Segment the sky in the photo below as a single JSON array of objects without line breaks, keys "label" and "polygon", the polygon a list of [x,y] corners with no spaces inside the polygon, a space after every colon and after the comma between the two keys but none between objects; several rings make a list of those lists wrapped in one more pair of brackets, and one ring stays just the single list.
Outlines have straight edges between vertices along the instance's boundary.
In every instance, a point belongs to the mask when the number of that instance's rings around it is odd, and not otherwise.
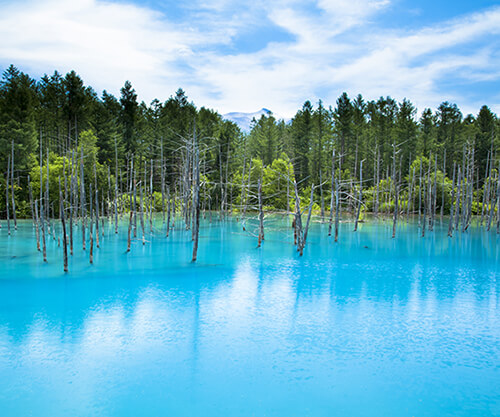
[{"label": "sky", "polygon": [[285,118],[292,117],[307,99],[316,104],[320,98],[327,105],[335,106],[336,99],[344,91],[353,97],[360,93],[368,100],[388,95],[400,101],[407,97],[421,111],[426,107],[436,108],[443,101],[455,102],[464,113],[476,114],[483,103],[500,114],[500,1],[471,0],[254,0],[132,1],[70,0],[0,0],[0,71],[12,64],[36,78],[58,71],[64,74],[73,69],[100,94],[104,89],[118,97],[125,81],[130,80],[140,99],[149,104],[155,97],[164,102],[181,86],[196,105],[212,108],[222,112],[253,112],[264,107]]}]

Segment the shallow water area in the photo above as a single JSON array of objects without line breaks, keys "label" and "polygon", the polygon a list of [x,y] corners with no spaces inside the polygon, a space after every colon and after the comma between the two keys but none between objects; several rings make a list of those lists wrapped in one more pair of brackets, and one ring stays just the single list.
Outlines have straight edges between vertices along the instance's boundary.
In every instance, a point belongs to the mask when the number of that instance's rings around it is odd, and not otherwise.
[{"label": "shallow water area", "polygon": [[267,218],[265,241],[258,249],[254,221],[249,221],[245,233],[235,216],[222,221],[214,214],[201,222],[198,261],[191,264],[192,238],[179,219],[167,239],[160,216],[155,221],[153,234],[146,233],[144,246],[140,229],[127,254],[127,225],[124,221],[117,236],[112,224],[106,222],[100,249],[94,248],[94,265],[89,265],[88,252],[82,249],[80,228],[74,228],[74,256],[70,256],[69,273],[63,273],[62,249],[53,238],[47,239],[47,264],[36,249],[35,232],[30,221],[21,221],[17,230],[8,237],[3,220],[0,235],[0,416],[221,416],[500,416],[500,236],[476,226],[449,239],[446,218],[422,239],[416,222],[399,223],[396,238],[392,239],[392,222],[369,220],[354,233],[352,223],[342,223],[338,243],[328,236],[328,224],[313,223],[302,258],[296,253],[290,221],[277,216]]}]

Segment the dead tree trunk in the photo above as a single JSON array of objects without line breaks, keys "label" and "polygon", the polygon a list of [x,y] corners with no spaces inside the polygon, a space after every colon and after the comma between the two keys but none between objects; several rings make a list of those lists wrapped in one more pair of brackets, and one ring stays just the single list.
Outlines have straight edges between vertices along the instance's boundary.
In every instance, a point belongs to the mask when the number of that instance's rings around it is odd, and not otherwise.
[{"label": "dead tree trunk", "polygon": [[341,168],[342,158],[340,158],[339,161],[339,176],[336,180],[336,193],[335,191],[336,197],[335,195],[336,203],[335,224],[335,231],[334,242],[338,242],[339,228],[340,217],[341,205],[340,196],[341,188],[341,184],[340,182],[342,177],[342,173]]},{"label": "dead tree trunk", "polygon": [[69,244],[70,248],[70,255],[73,255],[73,217],[74,207],[76,199],[75,197],[76,191],[75,181],[74,162],[74,150],[72,153],[71,167],[70,180],[69,207],[70,212],[69,217],[69,234],[70,240]]},{"label": "dead tree trunk", "polygon": [[134,163],[133,165],[134,160],[134,156],[132,156],[132,163],[133,191],[133,210],[134,216],[133,221],[134,219],[133,230],[133,237],[136,238],[137,236],[137,193],[136,186],[137,188],[136,179],[136,171],[134,168]]},{"label": "dead tree trunk", "polygon": [[42,234],[42,244],[43,258],[44,262],[47,262],[46,251],[46,242],[45,229],[44,218],[43,195],[43,168],[42,151],[42,147],[41,134],[40,137],[40,166],[40,222]]},{"label": "dead tree trunk", "polygon": [[35,208],[35,212],[36,228],[37,245],[37,249],[40,253],[41,249],[40,246],[39,227],[38,205],[38,201],[36,199],[34,203]]},{"label": "dead tree trunk", "polygon": [[455,208],[455,224],[454,229],[457,230],[458,228],[459,221],[460,217],[460,212],[461,208],[460,203],[461,198],[460,198],[462,183],[462,177],[461,168],[459,165],[458,169],[457,180],[457,194]]},{"label": "dead tree trunk", "polygon": [[242,177],[241,180],[241,190],[240,199],[241,207],[243,207],[244,196],[245,186],[245,180],[246,160],[246,140],[245,142],[245,147],[243,157]]},{"label": "dead tree trunk", "polygon": [[397,221],[398,217],[398,213],[399,209],[398,205],[399,195],[399,184],[395,183],[395,204],[393,216],[393,225],[392,238],[395,238],[396,234]]},{"label": "dead tree trunk", "polygon": [[300,256],[304,255],[303,254],[303,250],[306,244],[308,233],[309,228],[312,214],[312,209],[314,201],[314,185],[311,185],[311,191],[310,202],[308,211],[308,215],[304,232],[303,237],[301,240],[300,252]]},{"label": "dead tree trunk", "polygon": [[166,229],[167,227],[166,233],[166,237],[168,237],[169,236],[170,228],[171,207],[171,201],[170,190],[168,186],[167,189],[167,222]]},{"label": "dead tree trunk", "polygon": [[377,161],[376,176],[376,190],[375,211],[375,215],[378,216],[379,206],[379,193],[380,173],[380,154],[378,146],[376,146],[376,157]]},{"label": "dead tree trunk", "polygon": [[118,194],[118,165],[117,146],[116,135],[115,138],[115,187],[114,204],[115,224],[115,234],[119,233],[118,232],[118,208],[117,204]]},{"label": "dead tree trunk", "polygon": [[330,206],[329,221],[328,236],[331,236],[333,217],[334,206],[335,186],[335,148],[332,153],[332,157],[331,178],[331,189]]},{"label": "dead tree trunk", "polygon": [[98,249],[100,245],[99,236],[99,209],[98,190],[97,177],[96,166],[96,162],[94,159],[93,169],[94,173],[95,195],[95,207],[91,206],[91,210],[95,210],[95,226],[96,242],[96,246]]},{"label": "dead tree trunk", "polygon": [[43,213],[44,211],[42,202],[40,205],[40,219],[42,234],[42,241],[43,257],[43,261],[47,263],[46,246],[45,225],[44,221],[44,217]]},{"label": "dead tree trunk", "polygon": [[247,208],[248,196],[250,191],[251,177],[252,159],[250,159],[249,169],[248,174],[248,180],[247,187],[245,192],[244,203],[242,219],[242,226],[244,232],[245,230],[245,217]]},{"label": "dead tree trunk", "polygon": [[286,208],[287,217],[287,219],[290,212],[290,172],[289,163],[287,160],[287,193],[286,198],[287,210]]},{"label": "dead tree trunk", "polygon": [[451,197],[450,212],[450,216],[448,228],[448,236],[452,238],[453,232],[453,227],[454,209],[455,189],[455,182],[456,166],[454,162],[453,170],[452,191]]},{"label": "dead tree trunk", "polygon": [[422,198],[422,158],[420,158],[419,178],[419,193],[418,212],[418,224],[421,225],[421,217],[422,211],[421,213],[422,206],[421,208]]},{"label": "dead tree trunk", "polygon": [[50,203],[49,184],[49,165],[50,167],[49,160],[49,149],[48,146],[46,150],[47,152],[47,168],[46,189],[46,217],[49,233],[50,236],[50,210],[49,212],[50,207]]},{"label": "dead tree trunk", "polygon": [[431,213],[430,225],[429,229],[431,232],[434,228],[436,210],[437,198],[437,155],[435,155],[434,179],[431,195]]},{"label": "dead tree trunk", "polygon": [[467,198],[467,211],[465,220],[465,224],[464,231],[468,230],[472,217],[472,211],[474,180],[474,170],[475,150],[472,145],[468,153],[469,154],[470,174],[470,178],[468,184],[467,191],[468,189]]},{"label": "dead tree trunk", "polygon": [[130,252],[131,244],[131,234],[133,219],[133,212],[131,209],[130,214],[128,230],[127,247],[127,252]]},{"label": "dead tree trunk", "polygon": [[64,272],[68,272],[68,261],[67,242],[66,225],[65,220],[64,207],[64,203],[61,191],[59,196],[60,202],[60,214],[62,226],[63,238],[63,262]]},{"label": "dead tree trunk", "polygon": [[260,247],[262,242],[263,239],[264,241],[264,214],[263,210],[262,189],[262,179],[259,179],[258,184],[258,191],[259,213],[259,226],[258,243],[258,247]]},{"label": "dead tree trunk", "polygon": [[295,197],[295,204],[296,208],[295,213],[295,223],[294,221],[295,229],[295,233],[296,239],[295,239],[297,246],[297,251],[299,251],[302,245],[303,233],[302,220],[302,216],[300,204],[300,199],[298,191],[298,187],[296,181],[294,181]]},{"label": "dead tree trunk", "polygon": [[354,231],[357,231],[359,218],[362,204],[362,200],[363,180],[363,164],[364,160],[363,159],[360,163],[360,185],[358,197],[358,205],[356,214]]},{"label": "dead tree trunk", "polygon": [[164,197],[165,189],[164,165],[163,158],[163,137],[161,138],[160,147],[160,153],[161,151],[160,161],[161,167],[160,165],[161,181],[161,191],[162,209],[162,213],[163,225],[165,225],[165,201]]},{"label": "dead tree trunk", "polygon": [[149,208],[149,227],[150,233],[153,233],[153,212],[155,200],[155,196],[153,190],[153,161],[151,158],[151,172],[149,178],[149,193],[151,197],[150,199]]},{"label": "dead tree trunk", "polygon": [[11,233],[10,224],[9,202],[9,186],[10,166],[10,162],[11,160],[9,155],[8,158],[8,165],[6,179],[6,184],[5,188],[6,192],[6,201],[5,199],[6,205],[7,224],[8,230],[8,235],[12,234]]},{"label": "dead tree trunk", "polygon": [[99,212],[99,208],[98,191],[96,187],[95,194],[96,201],[95,204],[95,214],[96,234],[96,247],[99,248],[100,248],[99,229],[99,216],[100,218]]},{"label": "dead tree trunk", "polygon": [[143,197],[143,188],[142,183],[139,187],[140,191],[140,221],[142,232],[142,244],[145,245],[145,233],[144,216]]},{"label": "dead tree trunk", "polygon": [[412,206],[413,198],[413,194],[412,196],[413,191],[415,176],[415,167],[414,167],[411,174],[412,175],[411,177],[408,194],[407,207],[407,222],[408,224],[410,212],[410,207]]},{"label": "dead tree trunk", "polygon": [[15,199],[14,178],[14,141],[12,141],[11,160],[11,189],[12,209],[13,213],[14,229],[17,230],[17,225],[16,208]]},{"label": "dead tree trunk", "polygon": [[90,188],[89,192],[90,200],[89,212],[90,216],[89,233],[89,248],[90,246],[89,255],[89,260],[90,264],[93,264],[93,220],[94,222],[93,215],[93,203],[92,184],[90,184]]},{"label": "dead tree trunk", "polygon": [[81,218],[82,226],[82,249],[86,251],[86,241],[85,237],[86,221],[85,197],[84,178],[84,174],[83,151],[83,145],[81,148],[80,177],[80,200],[81,214],[82,220]]},{"label": "dead tree trunk", "polygon": [[445,191],[446,167],[446,148],[444,151],[443,171],[442,194],[440,215],[441,221],[442,221],[444,213],[445,197]]},{"label": "dead tree trunk", "polygon": [[195,206],[194,217],[194,222],[193,226],[194,232],[194,236],[192,262],[195,262],[197,260],[197,256],[199,237],[200,210],[200,197],[199,199],[200,191],[200,170],[199,151],[195,144],[196,149],[195,152],[195,167],[194,190],[194,194],[195,198],[194,202]]},{"label": "dead tree trunk", "polygon": [[228,198],[228,187],[229,183],[228,178],[229,167],[230,155],[230,148],[228,143],[227,148],[226,168],[225,177],[225,185],[224,200],[224,204],[225,210],[227,213],[227,208],[229,204],[227,198]]},{"label": "dead tree trunk", "polygon": [[28,175],[28,179],[29,195],[31,211],[32,216],[33,224],[35,227],[36,238],[37,244],[37,250],[40,251],[40,242],[39,231],[38,214],[38,210],[37,209],[35,213],[34,207],[32,189],[30,178],[30,175]]},{"label": "dead tree trunk", "polygon": [[[488,219],[488,224],[487,231],[490,231],[492,220],[495,214],[495,210],[499,199],[500,197],[500,162],[497,174],[497,181],[496,196],[494,196],[493,201],[491,204],[491,213]],[[499,226],[498,221],[497,223],[497,232],[498,234]],[[500,207],[498,207],[498,211],[500,212]],[[498,219],[500,216],[497,215]]]}]

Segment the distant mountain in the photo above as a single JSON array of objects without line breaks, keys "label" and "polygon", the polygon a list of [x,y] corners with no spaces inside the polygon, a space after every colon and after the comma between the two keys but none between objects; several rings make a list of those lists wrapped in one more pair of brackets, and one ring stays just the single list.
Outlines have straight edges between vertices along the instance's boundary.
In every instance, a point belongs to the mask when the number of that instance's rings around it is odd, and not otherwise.
[{"label": "distant mountain", "polygon": [[278,120],[282,118],[273,113],[269,109],[263,108],[258,111],[251,113],[235,112],[227,113],[222,116],[226,119],[232,121],[238,125],[243,131],[248,133],[250,130],[250,126],[254,117],[257,121],[263,115],[267,116],[272,115]]}]

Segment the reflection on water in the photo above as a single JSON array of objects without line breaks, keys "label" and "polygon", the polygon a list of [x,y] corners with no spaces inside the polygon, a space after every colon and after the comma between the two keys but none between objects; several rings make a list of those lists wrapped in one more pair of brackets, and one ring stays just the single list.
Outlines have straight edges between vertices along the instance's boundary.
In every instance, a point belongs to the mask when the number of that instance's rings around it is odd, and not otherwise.
[{"label": "reflection on water", "polygon": [[43,265],[32,244],[32,226],[24,223],[13,239],[0,235],[0,250],[4,267],[0,275],[0,408],[2,416],[37,415],[41,416],[234,415],[263,415],[282,416],[379,415],[383,416],[500,415],[500,316],[497,236],[475,229],[449,240],[443,228],[421,240],[414,225],[401,224],[397,239],[390,239],[390,224],[364,224],[357,233],[350,232],[351,225],[344,224],[337,246],[327,237],[325,225],[314,225],[303,258],[298,258],[286,229],[268,230],[263,248],[257,250],[255,239],[242,233],[236,222],[202,224],[198,265],[189,264],[191,245],[188,232],[176,230],[168,241],[161,236],[151,237],[151,244],[134,243],[131,254],[125,254],[126,236],[106,234],[92,268],[79,250],[71,261],[69,275],[63,276],[56,242],[49,245],[49,265]]}]

